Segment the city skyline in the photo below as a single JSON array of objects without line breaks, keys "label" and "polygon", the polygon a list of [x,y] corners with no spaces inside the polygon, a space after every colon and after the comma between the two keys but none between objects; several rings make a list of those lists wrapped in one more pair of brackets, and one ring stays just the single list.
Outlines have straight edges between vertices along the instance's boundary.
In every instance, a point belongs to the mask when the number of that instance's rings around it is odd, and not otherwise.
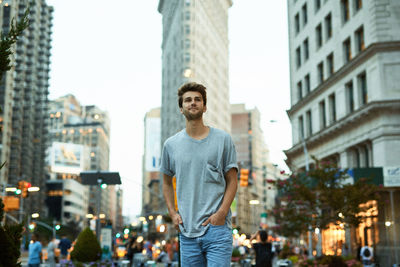
[{"label": "city skyline", "polygon": [[[50,100],[69,93],[73,94],[85,105],[94,104],[110,113],[111,131],[110,170],[120,172],[122,179],[124,192],[124,215],[140,214],[141,169],[143,150],[143,122],[145,113],[152,109],[161,105],[161,50],[162,30],[161,15],[157,12],[158,0],[148,1],[139,3],[125,0],[114,1],[111,6],[109,2],[95,1],[47,1],[54,6],[54,28],[50,80]],[[289,108],[289,65],[288,54],[286,2],[269,4],[258,1],[247,3],[234,1],[229,13],[230,67],[230,103],[245,103],[247,108],[257,107],[261,114],[261,123],[271,154],[272,161],[285,168],[283,160],[284,155],[280,150],[290,148],[290,127],[285,110]],[[272,120],[278,121],[274,125],[268,122]]]}]

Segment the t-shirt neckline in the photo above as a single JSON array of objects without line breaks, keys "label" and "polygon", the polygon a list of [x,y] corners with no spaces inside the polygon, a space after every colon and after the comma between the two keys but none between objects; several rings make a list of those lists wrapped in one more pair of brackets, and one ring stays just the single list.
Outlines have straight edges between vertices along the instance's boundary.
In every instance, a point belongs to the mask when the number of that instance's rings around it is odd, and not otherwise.
[{"label": "t-shirt neckline", "polygon": [[192,137],[187,133],[186,128],[183,129],[184,136],[190,140],[197,143],[201,143],[207,141],[210,136],[213,129],[212,127],[208,126],[207,127],[209,128],[209,132],[207,136],[205,138],[201,139],[196,139]]}]

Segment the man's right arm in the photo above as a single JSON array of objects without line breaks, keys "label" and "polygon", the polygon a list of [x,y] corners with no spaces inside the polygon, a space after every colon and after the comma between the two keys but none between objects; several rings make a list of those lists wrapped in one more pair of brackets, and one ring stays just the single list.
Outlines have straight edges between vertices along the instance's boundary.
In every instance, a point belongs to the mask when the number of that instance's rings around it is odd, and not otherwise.
[{"label": "man's right arm", "polygon": [[179,229],[179,224],[182,224],[182,220],[180,216],[175,209],[174,198],[174,192],[173,188],[172,177],[168,175],[164,174],[163,175],[163,193],[167,206],[170,215],[176,229]]}]

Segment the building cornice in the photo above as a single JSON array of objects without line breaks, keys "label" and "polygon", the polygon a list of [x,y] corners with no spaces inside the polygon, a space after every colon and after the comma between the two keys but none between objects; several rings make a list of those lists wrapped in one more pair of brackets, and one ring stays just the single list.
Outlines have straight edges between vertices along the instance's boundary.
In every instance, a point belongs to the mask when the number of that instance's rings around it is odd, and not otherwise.
[{"label": "building cornice", "polygon": [[287,113],[290,118],[298,111],[303,107],[319,96],[337,82],[341,79],[347,75],[356,68],[378,53],[385,52],[400,51],[400,41],[389,42],[375,43],[371,45],[338,70],[316,88],[312,91],[305,97],[290,108]]},{"label": "building cornice", "polygon": [[[347,130],[352,129],[363,123],[363,119],[368,116],[372,117],[377,116],[381,110],[387,111],[392,110],[391,113],[395,112],[400,113],[400,100],[388,100],[386,101],[378,101],[369,103],[352,113],[335,122],[335,123],[323,129],[309,137],[305,140],[307,148],[309,149],[318,145],[326,142],[330,139],[336,136],[341,135]],[[302,141],[293,146],[289,149],[284,151],[288,158],[298,153],[303,153],[303,146]]]}]

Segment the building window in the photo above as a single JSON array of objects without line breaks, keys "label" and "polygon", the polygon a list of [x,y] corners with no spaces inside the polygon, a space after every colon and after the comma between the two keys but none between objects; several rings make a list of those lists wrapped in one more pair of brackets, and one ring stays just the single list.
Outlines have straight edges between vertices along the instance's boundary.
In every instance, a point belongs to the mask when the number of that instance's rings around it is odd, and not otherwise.
[{"label": "building window", "polygon": [[185,0],[185,4],[186,6],[190,6],[191,2],[191,0]]},{"label": "building window", "polygon": [[346,39],[343,43],[344,62],[347,63],[352,59],[351,48],[351,42],[349,37],[348,39]]},{"label": "building window", "polygon": [[325,24],[326,36],[326,40],[329,40],[332,36],[332,17],[330,12],[325,18]]},{"label": "building window", "polygon": [[317,12],[321,7],[321,0],[315,0],[315,12]]},{"label": "building window", "polygon": [[305,3],[302,8],[303,24],[303,28],[307,23],[308,19],[307,14],[307,3]]},{"label": "building window", "polygon": [[295,22],[294,20],[295,26],[295,32],[296,34],[299,33],[300,29],[300,22],[299,15],[298,12],[295,16]]},{"label": "building window", "polygon": [[300,116],[298,120],[299,126],[299,136],[302,141],[304,138],[304,123],[303,116]]},{"label": "building window", "polygon": [[334,93],[330,95],[329,95],[328,99],[329,99],[330,119],[330,123],[332,123],[336,121],[336,104],[335,95]]},{"label": "building window", "polygon": [[309,94],[310,92],[310,74],[307,74],[305,77],[304,81],[305,89],[306,94]]},{"label": "building window", "polygon": [[354,111],[354,93],[352,80],[345,85],[346,90],[347,104],[347,112],[350,113]]},{"label": "building window", "polygon": [[190,11],[186,11],[185,14],[185,20],[190,20],[191,15]]},{"label": "building window", "polygon": [[326,111],[325,100],[324,100],[320,102],[319,105],[320,119],[320,123],[321,127],[320,128],[322,129],[326,127]]},{"label": "building window", "polygon": [[355,13],[359,11],[362,7],[362,0],[354,0],[354,11]]},{"label": "building window", "polygon": [[296,66],[298,69],[301,65],[301,54],[300,45],[296,50]]},{"label": "building window", "polygon": [[327,64],[328,76],[331,76],[334,72],[334,60],[333,51],[329,56],[328,54],[327,60]]},{"label": "building window", "polygon": [[361,26],[355,33],[356,44],[357,54],[365,49],[364,37],[364,33],[363,26]]},{"label": "building window", "polygon": [[317,49],[321,47],[322,45],[322,27],[320,23],[316,28],[316,43]]},{"label": "building window", "polygon": [[341,0],[342,19],[343,23],[346,23],[350,18],[349,1],[350,0]]},{"label": "building window", "polygon": [[359,74],[357,78],[358,82],[358,85],[360,97],[360,105],[364,105],[367,104],[368,100],[367,84],[366,77],[366,73],[364,72],[360,74]]},{"label": "building window", "polygon": [[191,44],[191,43],[190,39],[185,39],[185,48],[188,49],[190,48]]},{"label": "building window", "polygon": [[302,83],[300,80],[297,84],[297,88],[298,98],[299,102],[303,97],[302,88]]},{"label": "building window", "polygon": [[185,28],[185,34],[190,34],[190,25],[186,25],[184,26]]},{"label": "building window", "polygon": [[318,79],[318,83],[321,84],[324,80],[324,73],[323,62],[320,62],[317,67]]},{"label": "building window", "polygon": [[306,112],[306,116],[307,130],[307,137],[308,137],[312,135],[312,121],[311,110],[309,110]]},{"label": "building window", "polygon": [[305,61],[308,60],[309,56],[309,45],[308,38],[307,38],[303,41],[303,45],[304,55]]}]

